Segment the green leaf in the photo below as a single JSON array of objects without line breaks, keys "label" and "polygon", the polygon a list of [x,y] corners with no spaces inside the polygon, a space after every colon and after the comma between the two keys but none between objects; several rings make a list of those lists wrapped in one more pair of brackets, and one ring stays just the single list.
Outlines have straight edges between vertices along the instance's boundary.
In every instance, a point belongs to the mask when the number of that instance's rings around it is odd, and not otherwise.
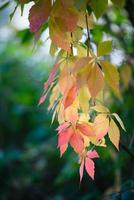
[{"label": "green leaf", "polygon": [[111,0],[112,2],[113,3],[118,6],[120,7],[124,6],[125,2],[125,0]]},{"label": "green leaf", "polygon": [[108,0],[90,0],[89,3],[89,4],[91,7],[96,17],[99,18],[105,11],[108,5]]},{"label": "green leaf", "polygon": [[119,114],[113,113],[112,115],[114,116],[119,123],[122,129],[126,132],[125,126],[124,125],[121,119],[118,115]]},{"label": "green leaf", "polygon": [[112,41],[102,41],[104,42],[100,42],[98,46],[97,52],[97,56],[102,56],[107,54],[111,52],[112,50]]}]

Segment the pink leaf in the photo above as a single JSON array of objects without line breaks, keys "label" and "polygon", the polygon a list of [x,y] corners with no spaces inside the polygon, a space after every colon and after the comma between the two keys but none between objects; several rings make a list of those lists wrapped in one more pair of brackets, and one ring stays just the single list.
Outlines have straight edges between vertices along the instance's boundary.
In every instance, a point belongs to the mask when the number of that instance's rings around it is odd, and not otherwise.
[{"label": "pink leaf", "polygon": [[48,90],[49,85],[50,86],[54,79],[58,69],[59,65],[57,62],[56,65],[55,63],[49,75],[49,77],[47,81],[44,85],[45,90]]},{"label": "pink leaf", "polygon": [[47,96],[47,94],[46,94],[42,96],[41,97],[39,101],[38,105],[41,105],[45,100]]},{"label": "pink leaf", "polygon": [[34,5],[32,7],[30,10],[29,18],[30,24],[30,28],[31,32],[37,32],[43,24],[44,23],[45,23],[48,18],[49,15],[51,10],[51,1],[49,0],[42,0],[40,1]]},{"label": "pink leaf", "polygon": [[94,180],[95,167],[94,163],[91,159],[87,158],[86,159],[85,164],[85,168],[89,176]]},{"label": "pink leaf", "polygon": [[68,144],[73,133],[73,132],[72,128],[68,128],[62,132],[59,133],[58,138],[58,147],[60,147],[66,144]]},{"label": "pink leaf", "polygon": [[86,155],[87,155],[87,157],[91,159],[95,158],[99,158],[99,157],[98,153],[94,150],[92,151],[88,151]]},{"label": "pink leaf", "polygon": [[80,177],[80,183],[82,181],[84,169],[84,160],[82,160],[79,171]]},{"label": "pink leaf", "polygon": [[68,144],[65,144],[61,146],[60,149],[60,157],[62,157],[62,156],[65,152],[68,146]]},{"label": "pink leaf", "polygon": [[60,125],[59,126],[56,130],[59,132],[57,133],[61,133],[62,132],[69,127],[70,123],[68,122],[66,122]]},{"label": "pink leaf", "polygon": [[73,147],[77,154],[78,153],[79,154],[83,151],[84,145],[82,137],[77,133],[77,132],[73,134],[70,140],[70,143],[72,147]]}]

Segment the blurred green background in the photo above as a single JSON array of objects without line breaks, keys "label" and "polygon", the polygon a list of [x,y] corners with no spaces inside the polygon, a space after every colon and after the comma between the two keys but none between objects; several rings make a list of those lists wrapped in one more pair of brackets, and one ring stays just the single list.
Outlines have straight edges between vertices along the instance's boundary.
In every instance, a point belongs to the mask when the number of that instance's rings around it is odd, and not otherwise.
[{"label": "blurred green background", "polygon": [[108,93],[106,100],[112,112],[117,112],[121,117],[124,123],[128,133],[124,133],[121,129],[121,139],[120,150],[118,153],[107,138],[108,148],[97,148],[100,155],[100,159],[96,161],[96,168],[95,181],[91,180],[85,172],[84,178],[80,186],[78,169],[79,171],[78,159],[74,153],[69,149],[61,159],[57,147],[57,139],[55,130],[57,126],[56,121],[51,127],[51,114],[47,110],[48,102],[39,107],[37,105],[43,89],[43,82],[47,79],[53,60],[44,52],[48,48],[48,44],[44,50],[42,47],[43,39],[34,50],[32,50],[34,42],[33,37],[27,29],[20,29],[12,23],[8,23],[6,18],[9,10],[1,9],[0,18],[0,200],[97,200],[133,200],[134,198],[134,75],[133,77],[134,69],[134,20],[131,14],[134,2],[129,0],[130,5],[128,5],[123,9],[110,7],[103,17],[98,22],[95,30],[91,31],[92,39],[92,44],[98,43],[103,38],[112,38],[114,47],[113,52],[110,56],[111,61],[119,66],[119,70],[121,75],[121,84],[122,100],[117,99]]}]

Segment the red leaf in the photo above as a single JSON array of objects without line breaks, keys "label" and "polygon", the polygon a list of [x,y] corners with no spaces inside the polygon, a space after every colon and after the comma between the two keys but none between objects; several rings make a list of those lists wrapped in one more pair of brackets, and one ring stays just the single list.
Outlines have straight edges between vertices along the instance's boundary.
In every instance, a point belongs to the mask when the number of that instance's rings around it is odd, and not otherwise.
[{"label": "red leaf", "polygon": [[45,84],[44,85],[45,90],[48,90],[49,85],[50,86],[54,79],[58,69],[59,65],[59,63],[58,63],[54,64],[54,65],[49,75],[49,77]]},{"label": "red leaf", "polygon": [[73,134],[70,140],[70,143],[72,147],[73,147],[77,154],[78,153],[79,154],[83,151],[84,145],[82,137],[77,133],[77,132]]},{"label": "red leaf", "polygon": [[85,168],[89,176],[94,180],[95,167],[94,163],[91,159],[87,158],[86,159],[85,164]]},{"label": "red leaf", "polygon": [[78,128],[80,132],[87,136],[94,137],[95,135],[93,130],[91,126],[85,123],[81,124],[77,124],[77,128]]},{"label": "red leaf", "polygon": [[51,1],[49,0],[42,0],[40,1],[34,5],[32,7],[30,10],[29,18],[30,24],[30,28],[31,32],[37,32],[43,24],[44,23],[45,23],[49,16],[51,9]]},{"label": "red leaf", "polygon": [[75,99],[75,98],[77,94],[77,87],[75,86],[73,86],[68,92],[66,96],[63,104],[64,104],[64,107],[65,109],[71,105]]}]

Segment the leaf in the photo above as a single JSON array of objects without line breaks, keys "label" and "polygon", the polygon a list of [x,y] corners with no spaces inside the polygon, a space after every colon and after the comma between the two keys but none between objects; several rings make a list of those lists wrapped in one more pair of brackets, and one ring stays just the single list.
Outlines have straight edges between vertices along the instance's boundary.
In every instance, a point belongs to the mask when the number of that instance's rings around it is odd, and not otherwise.
[{"label": "leaf", "polygon": [[[82,28],[84,29],[88,28],[87,27],[86,21],[85,12],[80,12],[79,15],[79,19],[77,25]],[[91,15],[87,15],[88,21],[88,26],[91,30],[94,26],[95,20],[92,12]]]},{"label": "leaf", "polygon": [[70,139],[73,134],[73,132],[72,128],[66,128],[66,129],[58,134],[58,147],[60,147],[64,145],[69,143]]},{"label": "leaf", "polygon": [[42,96],[41,97],[38,104],[39,106],[46,100],[47,94],[46,94]]},{"label": "leaf", "polygon": [[77,128],[80,132],[86,136],[92,137],[96,137],[95,136],[93,129],[90,125],[86,123],[81,123],[83,124],[77,124]]},{"label": "leaf", "polygon": [[63,102],[64,106],[65,109],[71,105],[74,101],[77,94],[77,89],[75,85],[68,91],[68,92]]},{"label": "leaf", "polygon": [[75,152],[79,154],[82,153],[82,152],[84,148],[84,143],[82,137],[78,134],[80,133],[75,132],[72,136],[70,140],[70,143],[73,148],[74,148]]},{"label": "leaf", "polygon": [[78,119],[78,108],[72,105],[72,106],[67,107],[67,109],[65,111],[65,120],[69,122],[70,122],[75,126]]},{"label": "leaf", "polygon": [[73,5],[71,2],[71,4],[69,3],[65,3],[65,1],[61,0],[63,1],[57,0],[53,6],[53,8],[51,14],[56,21],[56,23],[60,25],[62,31],[65,32],[71,32],[75,31],[76,27],[77,29],[78,14],[79,14],[77,10]]},{"label": "leaf", "polygon": [[100,68],[99,69],[98,65],[95,65],[95,67],[94,65],[90,71],[88,79],[88,83],[86,84],[88,84],[88,88],[90,93],[92,97],[92,98],[96,98],[97,94],[101,91],[104,85],[104,80],[103,75]]},{"label": "leaf", "polygon": [[126,89],[128,89],[129,84],[132,78],[132,71],[131,66],[127,65],[124,65],[126,66],[122,66],[124,67],[122,68],[120,73],[121,77],[122,80]]},{"label": "leaf", "polygon": [[89,93],[89,91],[87,87],[85,86],[83,87],[81,87],[78,92],[78,95],[80,107],[81,108],[83,112],[87,114],[89,111],[89,101],[91,97]]},{"label": "leaf", "polygon": [[62,157],[62,156],[65,152],[67,150],[68,144],[67,144],[60,146],[60,157]]},{"label": "leaf", "polygon": [[91,7],[96,17],[99,18],[105,11],[108,5],[108,0],[90,0],[89,3],[89,4]]},{"label": "leaf", "polygon": [[110,53],[112,50],[112,41],[102,41],[104,42],[100,42],[98,46],[97,52],[97,56],[103,56]]},{"label": "leaf", "polygon": [[37,32],[40,28],[47,20],[49,16],[51,9],[51,1],[49,0],[42,0],[40,1],[39,1],[33,5],[29,12],[30,12],[29,14],[30,30],[32,32]]},{"label": "leaf", "polygon": [[120,132],[116,124],[112,118],[110,121],[109,133],[108,134],[111,141],[115,146],[119,151],[119,144],[120,136]]},{"label": "leaf", "polygon": [[110,63],[106,61],[100,61],[101,66],[103,71],[105,75],[106,76],[104,76],[107,83],[111,88],[115,94],[119,97],[120,97],[119,82],[119,74],[116,67]]},{"label": "leaf", "polygon": [[87,155],[87,157],[91,159],[95,158],[99,158],[99,157],[98,153],[94,150],[92,151],[88,151],[86,155]]},{"label": "leaf", "polygon": [[49,21],[49,31],[50,37],[52,41],[57,47],[61,48],[70,53],[70,45],[71,39],[69,34],[65,32],[60,29],[59,25],[55,19],[51,17]]},{"label": "leaf", "polygon": [[48,90],[49,85],[50,86],[54,79],[58,69],[59,65],[59,63],[55,63],[57,64],[53,64],[55,65],[53,66],[49,75],[49,77],[47,81],[45,82],[44,86],[45,90]]},{"label": "leaf", "polygon": [[79,171],[80,177],[80,183],[82,181],[84,169],[84,160],[82,160]]},{"label": "leaf", "polygon": [[126,130],[122,120],[121,119],[118,114],[114,113],[112,115],[114,116],[119,123],[122,129],[126,132]]},{"label": "leaf", "polygon": [[70,123],[69,122],[65,122],[65,123],[58,125],[60,126],[56,129],[58,132],[59,133],[63,132],[65,130],[69,127]]},{"label": "leaf", "polygon": [[114,4],[120,7],[124,6],[125,2],[125,0],[111,0]]},{"label": "leaf", "polygon": [[105,113],[109,113],[109,109],[104,106],[100,105],[96,105],[96,106],[90,108],[92,109],[96,111],[96,112]]},{"label": "leaf", "polygon": [[109,119],[108,119],[106,114],[100,114],[97,116],[96,117],[94,121],[94,131],[98,140],[102,139],[108,132],[109,128]]},{"label": "leaf", "polygon": [[94,180],[95,167],[94,163],[91,159],[87,158],[86,159],[85,164],[85,168],[89,176]]}]

